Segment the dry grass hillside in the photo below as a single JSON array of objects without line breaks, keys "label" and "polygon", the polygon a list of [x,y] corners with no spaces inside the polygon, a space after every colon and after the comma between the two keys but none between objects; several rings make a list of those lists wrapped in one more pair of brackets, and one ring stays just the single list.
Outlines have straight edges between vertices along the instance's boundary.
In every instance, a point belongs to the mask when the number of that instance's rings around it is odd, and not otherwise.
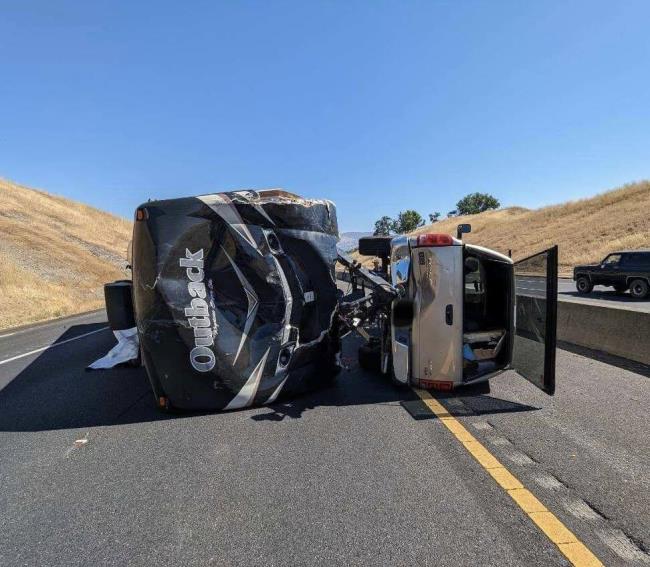
[{"label": "dry grass hillside", "polygon": [[[131,233],[131,222],[80,203],[0,179],[0,329],[98,308],[103,305],[103,283],[128,276],[124,269],[126,249]],[[436,231],[454,234],[458,222],[470,222],[474,231],[465,237],[466,241],[487,246],[505,253],[511,248],[514,259],[522,258],[556,243],[560,244],[560,272],[568,275],[574,264],[598,261],[613,249],[650,247],[650,181],[642,181],[590,198],[535,210],[511,208],[442,221],[419,229],[416,233]]]},{"label": "dry grass hillside", "polygon": [[128,276],[124,269],[127,244],[131,234],[131,222],[77,202],[0,179],[0,306],[0,329],[103,307],[103,283]]},{"label": "dry grass hillside", "polygon": [[468,216],[443,220],[421,228],[413,233],[436,232],[455,234],[457,223],[462,222],[472,223],[472,233],[463,237],[467,242],[482,245],[504,253],[511,249],[514,260],[520,259],[557,243],[559,247],[560,274],[570,275],[573,265],[596,262],[610,252],[619,249],[650,248],[650,180],[630,184],[594,197],[533,210],[514,207]]}]

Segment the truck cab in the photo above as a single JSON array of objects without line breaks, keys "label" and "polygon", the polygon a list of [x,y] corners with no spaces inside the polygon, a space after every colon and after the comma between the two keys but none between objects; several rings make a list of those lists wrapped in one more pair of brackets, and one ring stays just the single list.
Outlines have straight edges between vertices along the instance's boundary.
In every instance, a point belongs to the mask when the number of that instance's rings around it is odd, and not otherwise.
[{"label": "truck cab", "polygon": [[[555,383],[556,316],[557,302],[557,246],[515,263],[507,255],[479,246],[470,244],[446,234],[423,234],[416,236],[398,236],[386,241],[385,252],[389,254],[388,268],[390,283],[399,291],[401,299],[393,303],[391,316],[380,323],[380,370],[400,384],[447,391],[466,386],[483,383],[506,370],[514,369],[548,394],[553,394]],[[535,281],[534,291],[517,289],[518,278]],[[411,303],[411,312],[405,320],[401,313],[405,300]],[[360,241],[360,253],[365,248]]]}]

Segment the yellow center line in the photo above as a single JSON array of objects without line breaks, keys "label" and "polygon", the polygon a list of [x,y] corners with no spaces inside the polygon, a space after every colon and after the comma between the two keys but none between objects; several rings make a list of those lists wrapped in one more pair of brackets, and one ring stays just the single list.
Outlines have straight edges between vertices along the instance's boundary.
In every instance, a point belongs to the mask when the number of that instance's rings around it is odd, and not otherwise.
[{"label": "yellow center line", "polygon": [[478,462],[536,525],[572,564],[577,567],[594,567],[603,565],[597,557],[551,512],[459,422],[456,418],[451,415],[445,407],[426,390],[414,388],[415,392],[427,406]]}]

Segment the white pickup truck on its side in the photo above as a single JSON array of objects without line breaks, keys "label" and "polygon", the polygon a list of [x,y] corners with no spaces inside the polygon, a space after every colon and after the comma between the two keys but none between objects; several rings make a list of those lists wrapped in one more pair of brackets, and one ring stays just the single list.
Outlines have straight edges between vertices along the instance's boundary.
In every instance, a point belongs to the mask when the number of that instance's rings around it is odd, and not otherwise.
[{"label": "white pickup truck on its side", "polygon": [[[396,382],[429,389],[446,390],[483,383],[508,369],[513,369],[551,396],[555,388],[556,316],[557,308],[557,246],[515,263],[509,257],[489,249],[470,244],[446,234],[422,234],[418,236],[368,237],[359,240],[359,252],[363,255],[382,257],[386,272],[384,276],[399,293],[400,299],[394,300],[390,310],[376,316],[379,330],[359,352],[361,366],[378,368]],[[541,290],[534,297],[516,293],[515,280],[518,275],[539,278]],[[472,230],[467,224],[463,231]]]}]

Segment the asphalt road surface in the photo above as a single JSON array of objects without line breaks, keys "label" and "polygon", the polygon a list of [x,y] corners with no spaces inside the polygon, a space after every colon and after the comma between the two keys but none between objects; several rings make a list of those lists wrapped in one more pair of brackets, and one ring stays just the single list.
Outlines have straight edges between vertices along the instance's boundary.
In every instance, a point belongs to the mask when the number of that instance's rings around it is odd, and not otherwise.
[{"label": "asphalt road surface", "polygon": [[[0,336],[0,565],[461,565],[528,566],[569,565],[564,555],[434,414],[415,411],[423,404],[412,390],[394,388],[386,380],[357,368],[355,340],[345,342],[345,361],[348,367],[329,388],[267,407],[216,414],[167,415],[157,412],[143,369],[126,368],[86,373],[84,367],[107,352],[114,342],[101,312]],[[551,399],[512,372],[493,382],[492,394],[441,398],[441,404],[605,565],[649,565],[650,538],[650,436],[648,432],[649,369],[637,366],[634,371],[567,351],[558,352],[557,394]],[[415,420],[407,408],[424,418]]]},{"label": "asphalt road surface", "polygon": [[[591,293],[584,295],[577,292],[574,280],[566,278],[558,278],[558,297],[560,300],[565,299],[610,307],[627,309],[639,311],[650,312],[650,296],[644,300],[639,300],[632,298],[628,292],[620,294],[616,292],[613,288],[606,286],[595,286]],[[516,279],[516,284],[517,292],[526,295],[545,295],[545,280],[542,278],[518,276]]]}]

